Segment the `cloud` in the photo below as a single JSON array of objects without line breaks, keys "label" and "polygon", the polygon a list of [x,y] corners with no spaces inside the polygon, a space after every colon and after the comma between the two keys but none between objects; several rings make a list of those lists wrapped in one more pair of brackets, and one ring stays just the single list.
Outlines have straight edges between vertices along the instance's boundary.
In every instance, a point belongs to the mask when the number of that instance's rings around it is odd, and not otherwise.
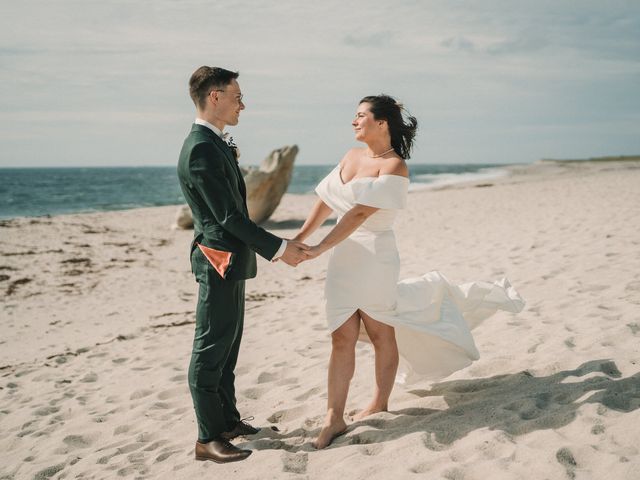
[{"label": "cloud", "polygon": [[465,37],[461,36],[456,36],[454,37],[449,37],[441,41],[440,45],[446,48],[459,51],[472,52],[476,50],[475,43]]},{"label": "cloud", "polygon": [[48,51],[45,49],[32,47],[14,46],[2,46],[0,49],[0,57],[25,56],[43,54]]},{"label": "cloud", "polygon": [[[364,95],[383,91],[400,98],[423,125],[416,157],[427,161],[433,144],[439,144],[438,160],[512,161],[523,144],[522,157],[535,158],[540,151],[517,125],[566,123],[568,135],[552,135],[552,129],[535,132],[548,153],[554,146],[561,150],[573,142],[594,146],[590,139],[579,134],[585,121],[602,124],[601,148],[640,150],[640,135],[633,136],[613,120],[634,118],[631,113],[640,109],[637,85],[640,74],[640,5],[628,2],[549,0],[520,3],[502,0],[448,2],[444,1],[327,0],[314,4],[292,0],[273,2],[184,0],[156,0],[151,8],[144,2],[99,2],[34,0],[8,3],[0,20],[0,165],[39,163],[91,162],[92,152],[100,150],[102,162],[150,157],[163,164],[175,163],[175,155],[194,112],[186,90],[191,71],[204,63],[238,69],[248,105],[233,136],[242,140],[245,158],[260,158],[273,147],[293,142],[301,145],[300,163],[331,163],[353,144],[350,123],[355,104]],[[14,140],[32,131],[32,146]],[[85,147],[76,145],[76,138],[90,135]],[[465,142],[455,141],[456,132],[466,132]],[[494,151],[508,152],[498,159]]]},{"label": "cloud", "polygon": [[542,50],[548,45],[548,40],[524,35],[519,37],[505,40],[490,45],[484,50],[491,55],[510,55],[530,53]]},{"label": "cloud", "polygon": [[369,34],[348,34],[344,36],[342,41],[345,45],[357,47],[382,47],[389,46],[394,35],[393,32],[387,31],[382,31]]},{"label": "cloud", "polygon": [[518,55],[536,52],[543,49],[548,46],[549,41],[536,36],[531,36],[524,34],[515,37],[498,40],[477,40],[475,41],[463,36],[455,36],[446,38],[440,42],[441,46],[453,51],[470,53],[494,55]]}]

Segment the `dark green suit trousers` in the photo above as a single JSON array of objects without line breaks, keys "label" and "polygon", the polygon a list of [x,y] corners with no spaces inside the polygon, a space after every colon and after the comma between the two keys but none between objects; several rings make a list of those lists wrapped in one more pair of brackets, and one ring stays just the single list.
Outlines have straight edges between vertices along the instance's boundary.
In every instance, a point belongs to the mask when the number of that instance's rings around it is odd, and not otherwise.
[{"label": "dark green suit trousers", "polygon": [[236,405],[234,373],[240,347],[244,320],[244,300],[245,280],[234,281],[224,280],[208,263],[206,258],[199,248],[194,248],[191,257],[192,268],[199,286],[195,332],[188,378],[191,392],[197,415],[199,441],[205,443],[217,437],[220,433],[232,430],[240,418]]}]

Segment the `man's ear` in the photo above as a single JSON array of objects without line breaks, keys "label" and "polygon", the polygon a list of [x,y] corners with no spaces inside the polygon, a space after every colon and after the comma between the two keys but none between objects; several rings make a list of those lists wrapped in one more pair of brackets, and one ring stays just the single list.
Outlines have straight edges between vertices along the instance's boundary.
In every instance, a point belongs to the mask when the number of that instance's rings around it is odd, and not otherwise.
[{"label": "man's ear", "polygon": [[211,90],[211,91],[207,97],[207,101],[211,103],[212,106],[215,106],[217,104],[218,100],[217,94],[216,90]]}]

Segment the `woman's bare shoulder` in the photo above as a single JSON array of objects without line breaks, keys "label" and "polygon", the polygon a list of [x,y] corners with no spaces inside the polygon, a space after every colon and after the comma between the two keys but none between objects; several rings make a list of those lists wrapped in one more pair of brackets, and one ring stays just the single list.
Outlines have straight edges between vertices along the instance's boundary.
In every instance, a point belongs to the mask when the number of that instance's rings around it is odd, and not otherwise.
[{"label": "woman's bare shoulder", "polygon": [[408,177],[409,175],[408,168],[406,164],[405,160],[398,156],[395,156],[384,160],[379,173],[381,175],[395,175]]}]

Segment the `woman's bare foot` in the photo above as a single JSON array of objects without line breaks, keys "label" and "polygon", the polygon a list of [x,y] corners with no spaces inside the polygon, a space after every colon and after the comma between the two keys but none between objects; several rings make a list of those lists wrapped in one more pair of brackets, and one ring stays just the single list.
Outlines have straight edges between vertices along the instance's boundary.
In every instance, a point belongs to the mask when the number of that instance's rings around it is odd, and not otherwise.
[{"label": "woman's bare foot", "polygon": [[388,411],[386,407],[382,408],[383,407],[370,406],[372,405],[365,407],[365,409],[353,416],[354,421],[358,421],[363,419],[371,415],[384,411]]},{"label": "woman's bare foot", "polygon": [[346,432],[347,426],[345,421],[341,418],[327,418],[317,438],[311,444],[317,449],[322,449],[330,445],[334,439]]}]

